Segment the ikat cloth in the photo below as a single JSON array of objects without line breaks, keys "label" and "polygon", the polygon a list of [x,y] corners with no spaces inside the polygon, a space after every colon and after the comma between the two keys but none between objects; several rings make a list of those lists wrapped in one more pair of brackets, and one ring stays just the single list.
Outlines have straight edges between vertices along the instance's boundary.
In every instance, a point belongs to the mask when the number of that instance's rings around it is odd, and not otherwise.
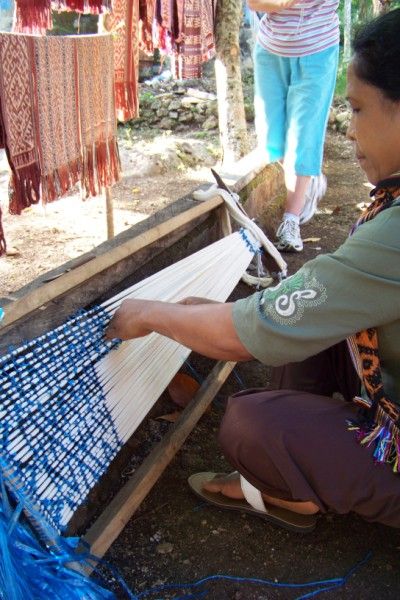
[{"label": "ikat cloth", "polygon": [[113,34],[114,42],[114,54],[115,100],[118,120],[124,122],[138,116],[138,79],[139,57],[139,0],[114,0],[112,13],[105,17],[105,29]]},{"label": "ikat cloth", "polygon": [[113,89],[113,41],[110,35],[92,36],[38,36],[2,33],[0,37],[0,144],[5,148],[12,173],[13,191],[11,195],[9,209],[11,213],[18,214],[25,208],[41,199],[44,203],[52,201],[69,191],[79,181],[87,196],[99,194],[102,187],[110,186],[119,179],[120,167],[116,135],[115,107]]},{"label": "ikat cloth", "polygon": [[47,30],[52,28],[51,10],[66,11],[73,11],[83,13],[100,14],[111,10],[111,0],[15,0],[15,7],[16,5],[14,31],[21,33],[35,33],[44,34]]},{"label": "ikat cloth", "polygon": [[157,0],[156,9],[156,19],[160,30],[156,31],[157,39],[156,43],[164,53],[173,52],[174,56],[174,75],[180,79],[197,78],[202,77],[202,64],[215,56],[215,39],[214,34],[216,10],[216,0]]}]

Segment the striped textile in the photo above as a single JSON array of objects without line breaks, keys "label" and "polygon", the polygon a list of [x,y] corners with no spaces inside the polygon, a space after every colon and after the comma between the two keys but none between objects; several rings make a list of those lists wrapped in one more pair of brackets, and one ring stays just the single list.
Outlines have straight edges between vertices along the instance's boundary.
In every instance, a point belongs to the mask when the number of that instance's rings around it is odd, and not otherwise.
[{"label": "striped textile", "polygon": [[281,56],[298,57],[322,51],[339,43],[339,19],[337,13],[339,0],[301,0],[290,8],[274,13],[268,13],[263,16],[260,22],[258,34],[258,40],[262,47],[270,52]]}]

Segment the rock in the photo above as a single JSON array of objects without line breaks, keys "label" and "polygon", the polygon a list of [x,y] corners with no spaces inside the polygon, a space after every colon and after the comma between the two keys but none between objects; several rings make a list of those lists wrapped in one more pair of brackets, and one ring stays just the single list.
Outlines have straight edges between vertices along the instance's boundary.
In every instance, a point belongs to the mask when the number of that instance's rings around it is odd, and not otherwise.
[{"label": "rock", "polygon": [[185,112],[180,114],[178,119],[180,123],[187,123],[192,121],[194,117],[194,114]]},{"label": "rock", "polygon": [[205,92],[197,89],[192,88],[188,88],[187,93],[187,95],[197,99],[206,100],[212,101],[217,99],[216,95],[212,93]]},{"label": "rock", "polygon": [[218,120],[215,115],[210,115],[204,122],[202,126],[202,129],[205,130],[210,130],[218,128]]},{"label": "rock", "polygon": [[178,111],[181,107],[181,101],[177,99],[173,99],[169,104],[168,109],[170,111]]},{"label": "rock", "polygon": [[161,119],[161,120],[159,123],[159,127],[162,129],[168,130],[170,129],[174,129],[175,125],[175,123],[171,118],[165,117]]},{"label": "rock", "polygon": [[191,107],[199,104],[203,101],[198,98],[187,96],[186,96],[182,99],[181,103],[181,107],[184,108],[191,108]]},{"label": "rock", "polygon": [[336,114],[336,121],[340,124],[346,122],[350,120],[350,112],[348,111],[341,111]]},{"label": "rock", "polygon": [[156,548],[156,552],[160,554],[167,554],[171,553],[173,549],[173,545],[170,543],[166,542],[159,544]]}]

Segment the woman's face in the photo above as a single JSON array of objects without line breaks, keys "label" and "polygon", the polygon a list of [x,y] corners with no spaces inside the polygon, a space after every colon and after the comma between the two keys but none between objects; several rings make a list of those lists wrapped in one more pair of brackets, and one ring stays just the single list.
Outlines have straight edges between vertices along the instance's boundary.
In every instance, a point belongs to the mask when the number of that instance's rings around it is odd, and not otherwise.
[{"label": "woman's face", "polygon": [[400,102],[394,102],[386,98],[378,88],[365,82],[357,77],[354,70],[354,66],[350,64],[347,75],[347,96],[352,109],[352,117],[347,133],[347,137],[354,142],[355,152],[360,165],[366,174],[370,182],[375,185],[379,181],[400,170]]}]

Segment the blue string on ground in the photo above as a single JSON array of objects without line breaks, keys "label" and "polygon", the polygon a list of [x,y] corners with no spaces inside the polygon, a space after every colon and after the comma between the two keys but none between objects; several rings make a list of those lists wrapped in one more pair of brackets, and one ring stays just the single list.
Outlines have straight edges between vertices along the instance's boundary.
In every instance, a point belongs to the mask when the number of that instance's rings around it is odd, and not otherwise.
[{"label": "blue string on ground", "polygon": [[[346,584],[351,575],[364,566],[372,558],[372,553],[370,550],[364,558],[353,566],[344,576],[340,577],[322,580],[301,583],[283,582],[278,582],[267,579],[242,577],[226,575],[212,575],[196,581],[188,583],[173,583],[151,588],[142,592],[138,593],[135,599],[139,600],[147,596],[176,589],[181,589],[188,590],[198,588],[209,582],[226,581],[251,585],[257,585],[278,588],[302,589],[307,588],[318,588],[296,598],[296,600],[305,600],[330,590],[338,588]],[[175,600],[182,600],[193,597],[201,597],[195,593],[195,594],[176,597]],[[203,597],[207,594],[207,590],[199,590],[199,594]]]}]

